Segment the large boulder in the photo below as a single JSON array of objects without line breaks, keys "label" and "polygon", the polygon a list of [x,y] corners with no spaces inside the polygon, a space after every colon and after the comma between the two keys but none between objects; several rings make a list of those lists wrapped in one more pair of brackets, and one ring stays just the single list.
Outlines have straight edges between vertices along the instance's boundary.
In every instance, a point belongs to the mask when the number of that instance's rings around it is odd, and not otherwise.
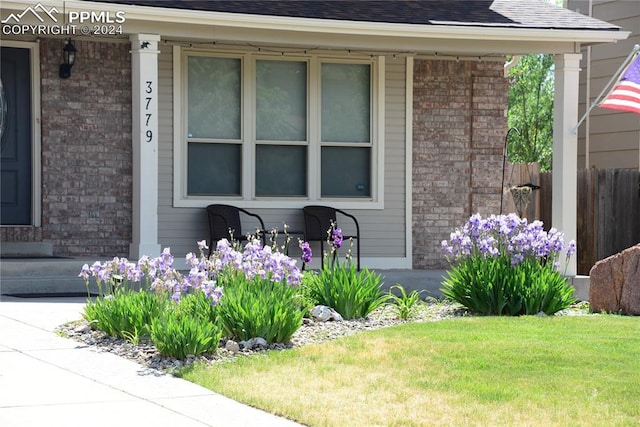
[{"label": "large boulder", "polygon": [[592,310],[598,312],[603,311],[613,313],[619,313],[633,315],[640,315],[640,243],[617,254],[597,262],[590,271],[590,281],[589,302]]}]

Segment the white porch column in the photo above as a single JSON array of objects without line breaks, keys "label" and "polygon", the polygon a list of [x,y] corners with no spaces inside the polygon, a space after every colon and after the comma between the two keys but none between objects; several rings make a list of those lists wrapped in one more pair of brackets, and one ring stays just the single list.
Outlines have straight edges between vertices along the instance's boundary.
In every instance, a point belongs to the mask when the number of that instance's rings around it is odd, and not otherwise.
[{"label": "white porch column", "polygon": [[[555,56],[555,84],[553,142],[552,183],[552,226],[564,233],[566,243],[577,238],[577,133],[575,129],[578,117],[579,62],[582,56],[581,54],[563,54]],[[568,264],[561,264],[561,272],[566,266],[566,275],[571,277],[576,275],[577,271],[576,255],[574,255]],[[565,263],[563,258],[560,263]]]},{"label": "white porch column", "polygon": [[130,259],[137,259],[144,255],[155,256],[159,255],[161,250],[158,240],[158,110],[158,50],[157,46],[160,36],[147,34],[134,34],[130,36],[132,61],[132,134],[133,156],[133,198],[132,202],[133,216],[133,231],[132,242],[130,246]]}]

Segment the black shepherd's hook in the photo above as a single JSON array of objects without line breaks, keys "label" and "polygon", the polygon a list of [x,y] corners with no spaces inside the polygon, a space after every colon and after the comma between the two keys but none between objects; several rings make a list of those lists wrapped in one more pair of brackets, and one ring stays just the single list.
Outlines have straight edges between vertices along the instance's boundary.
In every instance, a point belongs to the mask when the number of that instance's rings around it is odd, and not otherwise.
[{"label": "black shepherd's hook", "polygon": [[506,162],[507,156],[507,149],[509,136],[511,131],[515,131],[520,137],[521,135],[520,131],[517,128],[513,127],[507,131],[505,138],[503,157],[502,177],[501,188],[500,214],[504,213],[503,212],[504,185],[505,171]]}]

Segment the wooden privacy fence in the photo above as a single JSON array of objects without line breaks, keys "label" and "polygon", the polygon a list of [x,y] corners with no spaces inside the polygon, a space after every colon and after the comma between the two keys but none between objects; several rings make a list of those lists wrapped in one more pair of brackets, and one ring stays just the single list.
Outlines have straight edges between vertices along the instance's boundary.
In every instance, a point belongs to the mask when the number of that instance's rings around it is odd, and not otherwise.
[{"label": "wooden privacy fence", "polygon": [[[577,172],[577,268],[578,274],[587,275],[595,262],[617,253],[640,242],[640,171],[631,169],[584,169]],[[536,172],[532,176],[533,183],[540,186],[539,190],[534,191],[526,216],[531,219],[541,219],[547,229],[551,226],[552,172]],[[525,166],[513,165],[517,171]],[[507,193],[506,198],[511,198]]]}]

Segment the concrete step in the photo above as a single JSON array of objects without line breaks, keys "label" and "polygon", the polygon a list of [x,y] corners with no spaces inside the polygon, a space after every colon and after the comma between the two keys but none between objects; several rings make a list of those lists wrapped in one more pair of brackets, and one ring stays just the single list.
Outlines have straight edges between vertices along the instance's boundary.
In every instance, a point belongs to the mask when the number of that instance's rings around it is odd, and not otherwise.
[{"label": "concrete step", "polygon": [[386,291],[396,284],[402,285],[406,292],[409,293],[414,290],[419,292],[422,291],[421,296],[423,299],[427,297],[441,298],[442,294],[440,290],[442,281],[445,274],[445,270],[422,270],[392,269],[381,269],[375,271],[383,277],[383,284],[382,288]]},{"label": "concrete step", "polygon": [[43,257],[35,258],[29,258],[6,258],[0,259],[0,293],[5,295],[14,294],[87,294],[87,288],[84,281],[78,276],[84,263],[91,265],[96,259],[88,259]]},{"label": "concrete step", "polygon": [[52,243],[46,242],[0,242],[0,257],[53,257],[53,247]]},{"label": "concrete step", "polygon": [[576,276],[570,279],[571,283],[574,288],[574,297],[581,301],[589,301],[590,285],[590,276]]},{"label": "concrete step", "polygon": [[[0,293],[5,295],[14,294],[86,294],[87,288],[84,280],[78,277],[84,263],[90,265],[96,262],[95,258],[88,259],[74,258],[6,258],[0,260]],[[413,290],[424,291],[421,296],[441,298],[442,294],[440,290],[443,277],[447,272],[440,270],[420,270],[391,269],[387,270],[376,270],[383,278],[383,289],[387,290],[395,284],[402,284],[407,293]],[[575,296],[582,301],[588,301],[589,295],[589,276],[578,276],[573,278],[572,283],[575,288]],[[93,279],[90,284],[89,292],[98,292]]]}]

